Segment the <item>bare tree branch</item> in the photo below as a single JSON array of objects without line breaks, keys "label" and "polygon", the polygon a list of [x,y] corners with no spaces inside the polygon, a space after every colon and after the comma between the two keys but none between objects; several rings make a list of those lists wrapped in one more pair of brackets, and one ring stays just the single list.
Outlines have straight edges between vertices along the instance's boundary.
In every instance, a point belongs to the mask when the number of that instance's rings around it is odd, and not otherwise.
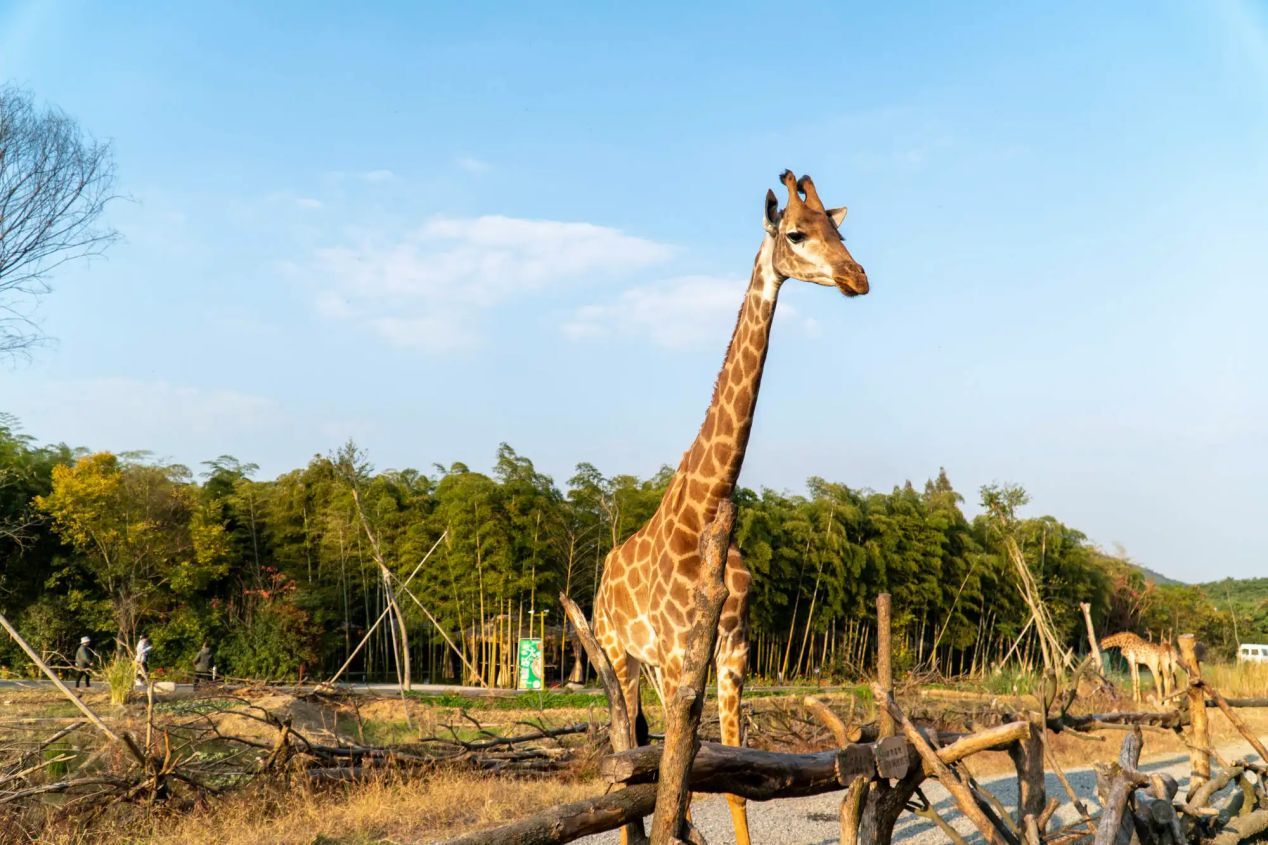
[{"label": "bare tree branch", "polygon": [[109,145],[86,138],[74,121],[56,109],[40,110],[29,93],[14,87],[0,88],[0,355],[21,354],[43,339],[32,317],[39,299],[50,291],[48,276],[66,262],[99,254],[119,236],[112,228],[99,226],[97,221],[111,199],[116,198],[114,165]]}]

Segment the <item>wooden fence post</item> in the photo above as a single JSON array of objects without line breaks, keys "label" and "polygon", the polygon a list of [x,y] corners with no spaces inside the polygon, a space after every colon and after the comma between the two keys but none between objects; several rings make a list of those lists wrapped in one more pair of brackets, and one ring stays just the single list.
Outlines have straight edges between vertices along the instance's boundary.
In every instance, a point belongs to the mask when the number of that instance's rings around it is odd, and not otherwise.
[{"label": "wooden fence post", "polygon": [[[891,597],[889,593],[881,593],[876,598],[878,631],[877,672],[878,683],[887,696],[892,695],[891,630]],[[878,701],[880,736],[884,738],[895,734],[895,723],[883,701]]]},{"label": "wooden fence post", "polygon": [[1189,675],[1188,695],[1190,723],[1190,754],[1192,774],[1189,789],[1189,794],[1211,778],[1210,755],[1211,748],[1208,719],[1205,701],[1205,692],[1201,683],[1200,665],[1196,653],[1196,643],[1194,634],[1182,634],[1178,639],[1182,660]]}]

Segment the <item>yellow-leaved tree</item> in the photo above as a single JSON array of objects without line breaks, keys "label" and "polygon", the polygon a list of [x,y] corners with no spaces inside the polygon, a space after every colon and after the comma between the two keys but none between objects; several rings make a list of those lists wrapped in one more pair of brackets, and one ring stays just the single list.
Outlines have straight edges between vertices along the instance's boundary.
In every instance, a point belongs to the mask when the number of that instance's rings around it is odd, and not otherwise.
[{"label": "yellow-leaved tree", "polygon": [[73,465],[53,468],[51,493],[35,498],[36,506],[50,517],[57,534],[77,551],[85,568],[109,596],[120,641],[134,642],[139,624],[160,609],[167,599],[193,595],[228,571],[227,542],[223,526],[206,511],[185,467],[152,465],[125,460],[107,451],[82,457]]}]

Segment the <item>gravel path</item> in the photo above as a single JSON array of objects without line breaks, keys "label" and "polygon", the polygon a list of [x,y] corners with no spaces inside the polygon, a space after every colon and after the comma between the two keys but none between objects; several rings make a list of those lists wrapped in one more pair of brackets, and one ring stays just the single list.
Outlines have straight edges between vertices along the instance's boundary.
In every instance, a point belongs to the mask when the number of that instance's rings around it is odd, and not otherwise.
[{"label": "gravel path", "polygon": [[[839,838],[838,815],[842,791],[812,797],[748,803],[750,829],[754,845],[837,845]],[[708,841],[716,845],[734,840],[727,804],[721,797],[710,797],[693,802],[693,819]],[[932,822],[904,812],[895,828],[894,842],[906,845],[940,845],[948,840]],[[941,815],[972,843],[983,841],[970,823],[958,813],[953,801],[936,781],[928,780],[923,787],[925,794]],[[1166,772],[1180,781],[1182,793],[1188,781],[1189,763],[1187,755],[1152,757],[1146,756],[1140,770],[1147,772]],[[1091,767],[1067,770],[1066,777],[1094,815],[1101,807],[1095,798],[1095,777]],[[1017,784],[1013,775],[998,775],[982,782],[1011,811],[1016,810]],[[1059,781],[1049,773],[1046,785],[1047,795],[1063,802],[1056,815],[1056,825],[1075,821],[1078,817]],[[587,845],[619,845],[619,832],[611,832],[576,840]],[[1254,753],[1248,743],[1223,746],[1219,752],[1231,760]],[[1108,757],[1111,750],[1116,754],[1117,745],[1107,741],[1106,748],[1096,748],[1096,759]],[[646,823],[650,829],[650,816]]]}]

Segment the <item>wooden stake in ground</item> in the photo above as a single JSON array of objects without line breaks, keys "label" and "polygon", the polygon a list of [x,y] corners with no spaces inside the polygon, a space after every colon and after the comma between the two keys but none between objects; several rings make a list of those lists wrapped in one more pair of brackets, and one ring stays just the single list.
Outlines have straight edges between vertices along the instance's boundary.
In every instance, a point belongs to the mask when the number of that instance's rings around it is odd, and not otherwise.
[{"label": "wooden stake in ground", "polygon": [[[879,686],[885,692],[882,701],[892,693],[891,638],[891,597],[889,593],[881,593],[876,598],[878,628],[877,659],[877,678]],[[895,734],[895,724],[887,709],[881,705],[879,713],[880,737],[887,737]]]},{"label": "wooden stake in ground", "polygon": [[1092,658],[1097,671],[1102,674],[1104,671],[1102,659],[1095,634],[1090,612],[1090,604],[1086,602],[1081,602],[1080,608],[1085,621],[1086,630]]},{"label": "wooden stake in ground", "polygon": [[700,538],[701,570],[693,592],[691,619],[678,686],[673,692],[666,690],[666,728],[655,813],[651,830],[651,845],[672,845],[685,839],[687,834],[684,828],[691,766],[699,747],[698,726],[704,703],[704,691],[722,609],[728,594],[723,575],[735,513],[734,503],[724,499],[719,505],[714,519]]},{"label": "wooden stake in ground", "polygon": [[1182,661],[1189,676],[1188,694],[1191,737],[1190,752],[1192,774],[1189,789],[1189,795],[1211,777],[1210,756],[1210,738],[1204,691],[1202,687],[1200,667],[1196,653],[1196,642],[1193,634],[1182,634],[1178,638]]}]

